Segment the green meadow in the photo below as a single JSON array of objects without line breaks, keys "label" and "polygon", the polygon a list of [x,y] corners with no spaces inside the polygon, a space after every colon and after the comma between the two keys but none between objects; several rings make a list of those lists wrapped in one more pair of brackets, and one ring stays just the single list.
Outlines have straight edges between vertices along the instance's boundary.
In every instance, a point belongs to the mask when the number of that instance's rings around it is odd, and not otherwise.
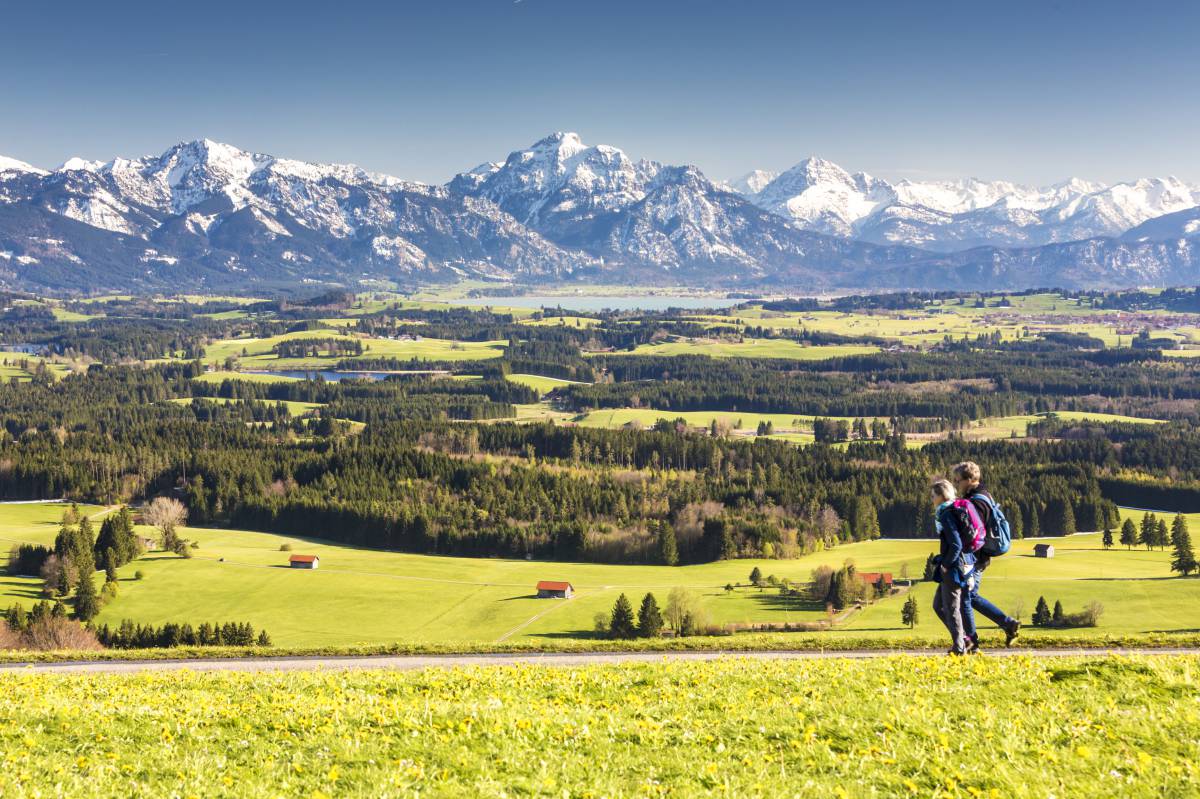
[{"label": "green meadow", "polygon": [[402,360],[465,361],[497,358],[502,355],[505,342],[463,342],[440,339],[399,340],[353,336],[333,330],[311,330],[283,334],[267,338],[251,338],[225,339],[209,345],[205,352],[204,361],[221,363],[227,358],[237,358],[242,369],[285,370],[331,368],[344,358],[340,356],[332,357],[280,358],[271,351],[279,342],[312,339],[335,339],[349,342],[357,340],[363,342],[363,358],[394,358]]},{"label": "green meadow", "polygon": [[[118,624],[124,617],[148,623],[239,620],[270,631],[276,645],[298,647],[402,642],[550,641],[590,636],[595,614],[608,613],[621,592],[636,603],[649,591],[664,605],[672,587],[694,590],[714,624],[803,623],[827,618],[819,605],[747,585],[751,569],[800,583],[808,581],[814,568],[853,560],[860,571],[886,571],[919,579],[926,557],[937,548],[934,541],[886,539],[845,545],[792,560],[735,560],[680,567],[641,566],[433,556],[360,549],[318,540],[236,530],[188,528],[181,535],[199,543],[190,559],[154,551],[120,569],[120,595],[103,609],[97,623]],[[1093,600],[1105,606],[1098,628],[1039,631],[1038,635],[1069,639],[1081,636],[1197,632],[1194,609],[1200,601],[1200,578],[1178,579],[1169,572],[1170,551],[1103,550],[1099,534],[1021,541],[986,572],[984,594],[1027,621],[1040,595],[1074,613]],[[832,641],[836,636],[937,639],[944,633],[931,610],[932,584],[914,586],[921,610],[918,626],[912,631],[900,623],[901,596],[892,596],[853,614],[834,631],[791,635]],[[52,543],[64,505],[0,505],[0,543],[30,542]],[[40,598],[40,579],[6,576],[0,580],[0,608],[18,601],[28,605]],[[534,585],[544,579],[571,581],[578,593],[570,600],[537,600]],[[322,562],[316,571],[289,569],[288,558],[291,553],[317,554]],[[1033,557],[1033,544],[1051,542],[1057,551],[1052,560]],[[1200,530],[1200,515],[1188,517],[1193,530]],[[87,507],[88,514],[103,513],[103,508]]]},{"label": "green meadow", "polygon": [[663,662],[559,668],[536,665],[445,669],[287,672],[154,672],[134,674],[0,674],[0,794],[16,796],[411,797],[648,797],[657,796],[982,797],[989,799],[1064,797],[1191,797],[1200,792],[1197,685],[1200,658],[1193,656],[1030,658],[896,657],[795,661],[724,658],[711,662]]},{"label": "green meadow", "polygon": [[787,339],[748,339],[738,342],[715,339],[686,339],[653,344],[643,344],[631,351],[638,355],[708,355],[714,357],[774,358],[798,360],[818,360],[867,354],[879,351],[878,347],[867,345],[834,345],[810,346]]}]

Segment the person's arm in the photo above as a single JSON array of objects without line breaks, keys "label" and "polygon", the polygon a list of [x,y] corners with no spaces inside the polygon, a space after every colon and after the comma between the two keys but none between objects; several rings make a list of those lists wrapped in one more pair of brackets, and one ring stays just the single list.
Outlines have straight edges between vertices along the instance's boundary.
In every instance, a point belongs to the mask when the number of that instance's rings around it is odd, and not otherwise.
[{"label": "person's arm", "polygon": [[942,519],[943,534],[942,538],[943,558],[943,566],[947,569],[957,569],[963,552],[962,536],[955,513],[945,512]]}]

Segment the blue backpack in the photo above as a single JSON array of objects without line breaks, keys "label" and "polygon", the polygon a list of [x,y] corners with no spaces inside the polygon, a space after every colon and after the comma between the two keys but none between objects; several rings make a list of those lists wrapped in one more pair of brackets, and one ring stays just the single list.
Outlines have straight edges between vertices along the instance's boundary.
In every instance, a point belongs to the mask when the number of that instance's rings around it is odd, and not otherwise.
[{"label": "blue backpack", "polygon": [[993,557],[1004,555],[1009,551],[1011,544],[1011,529],[1010,524],[998,505],[988,493],[981,491],[969,497],[972,502],[981,501],[990,509],[990,514],[982,514],[986,519],[990,519],[991,524],[985,524],[985,537],[980,552]]}]

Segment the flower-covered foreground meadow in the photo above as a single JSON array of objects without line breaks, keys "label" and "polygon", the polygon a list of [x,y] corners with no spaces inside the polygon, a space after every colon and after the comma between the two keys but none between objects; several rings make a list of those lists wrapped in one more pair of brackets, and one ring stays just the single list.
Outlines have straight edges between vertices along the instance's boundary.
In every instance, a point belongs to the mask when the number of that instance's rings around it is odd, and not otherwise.
[{"label": "flower-covered foreground meadow", "polygon": [[0,796],[490,796],[596,797],[669,795],[871,797],[922,796],[1001,797],[1200,796],[1200,656],[957,659],[898,656],[866,660],[763,661],[741,659],[579,667],[476,667],[450,670],[96,674],[50,675],[22,672],[0,674]]}]

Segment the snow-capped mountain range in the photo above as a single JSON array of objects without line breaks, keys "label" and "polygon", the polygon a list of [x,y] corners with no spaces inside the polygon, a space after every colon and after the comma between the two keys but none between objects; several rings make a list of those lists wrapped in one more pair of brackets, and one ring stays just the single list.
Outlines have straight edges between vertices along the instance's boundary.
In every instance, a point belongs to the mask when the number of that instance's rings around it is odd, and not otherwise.
[{"label": "snow-capped mountain range", "polygon": [[979,246],[1033,246],[1099,237],[1116,237],[1150,220],[1200,206],[1200,187],[1172,178],[1152,178],[1110,185],[1074,179],[1042,189],[1001,181],[987,182],[974,179],[930,182],[901,181],[895,184],[863,173],[851,174],[832,162],[809,157],[756,190],[752,182],[729,184],[761,207],[792,219],[806,229],[878,243],[899,243],[947,253]]},{"label": "snow-capped mountain range", "polygon": [[812,290],[951,287],[1112,286],[1200,282],[1200,189],[1168,177],[1107,186],[1077,180],[1044,189],[977,180],[891,183],[813,157],[778,175],[757,170],[729,183],[713,183],[695,167],[633,160],[615,146],[587,145],[574,133],[556,133],[506,157],[461,173],[444,186],[416,183],[346,165],[316,164],[259,154],[205,139],[173,146],[160,155],[100,163],[74,158],[52,171],[0,156],[0,286],[45,291],[263,289],[332,284],[356,286],[382,280],[405,284],[470,277],[533,283],[567,280]]}]

